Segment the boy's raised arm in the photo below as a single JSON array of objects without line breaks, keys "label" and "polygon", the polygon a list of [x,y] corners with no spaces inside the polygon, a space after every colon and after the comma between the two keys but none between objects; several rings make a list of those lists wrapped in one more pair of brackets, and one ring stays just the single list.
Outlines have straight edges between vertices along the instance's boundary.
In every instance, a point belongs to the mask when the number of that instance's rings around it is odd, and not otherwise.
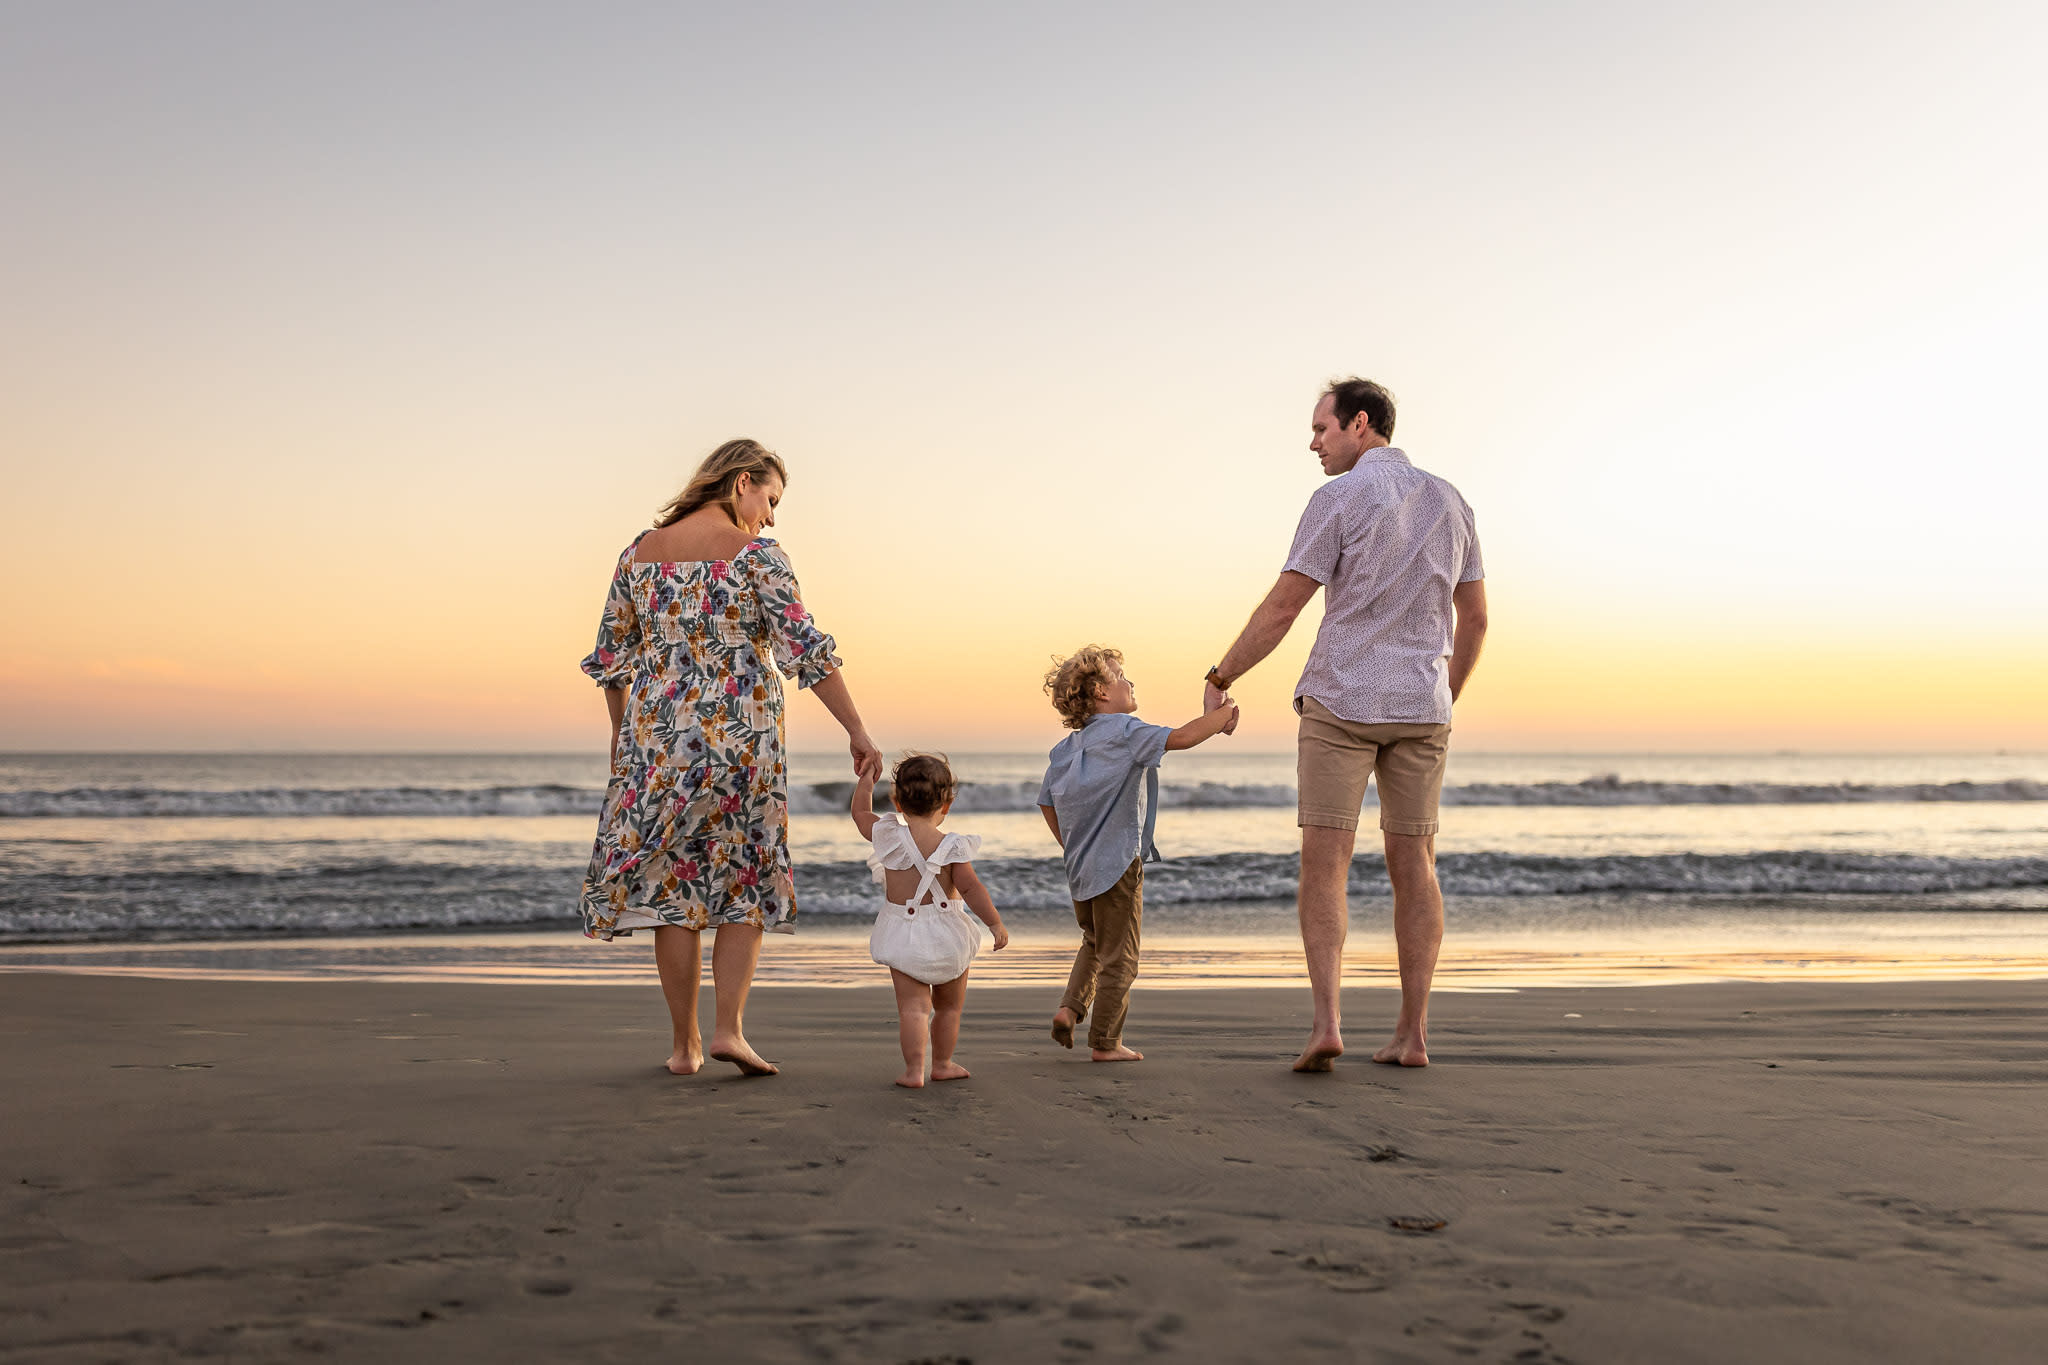
[{"label": "boy's raised arm", "polygon": [[1172,731],[1165,746],[1168,752],[1191,748],[1209,738],[1234,728],[1238,715],[1238,706],[1226,696],[1219,705],[1202,716]]},{"label": "boy's raised arm", "polygon": [[872,831],[878,819],[872,807],[872,795],[876,780],[875,774],[864,772],[857,777],[851,800],[851,816],[863,838],[872,840]]}]

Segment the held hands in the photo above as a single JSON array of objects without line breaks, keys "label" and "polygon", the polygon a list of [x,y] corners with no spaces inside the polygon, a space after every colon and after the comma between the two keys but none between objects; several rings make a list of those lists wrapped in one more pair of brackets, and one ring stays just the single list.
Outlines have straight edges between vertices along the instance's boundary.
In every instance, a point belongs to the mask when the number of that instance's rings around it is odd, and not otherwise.
[{"label": "held hands", "polygon": [[1228,736],[1234,733],[1240,718],[1237,705],[1224,691],[1213,684],[1205,681],[1203,707],[1204,715],[1213,714],[1218,708],[1229,707],[1232,713],[1229,720],[1219,732]]},{"label": "held hands", "polygon": [[883,754],[864,730],[851,734],[849,748],[856,778],[870,783],[878,780],[883,770]]}]

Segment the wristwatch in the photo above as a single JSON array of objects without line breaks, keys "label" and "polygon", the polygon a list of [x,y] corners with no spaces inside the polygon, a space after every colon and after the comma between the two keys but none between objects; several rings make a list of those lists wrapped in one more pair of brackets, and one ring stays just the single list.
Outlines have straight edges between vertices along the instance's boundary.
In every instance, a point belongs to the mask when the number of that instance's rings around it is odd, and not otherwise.
[{"label": "wristwatch", "polygon": [[1225,692],[1229,691],[1229,682],[1224,679],[1220,671],[1220,665],[1212,666],[1205,676],[1205,683]]}]

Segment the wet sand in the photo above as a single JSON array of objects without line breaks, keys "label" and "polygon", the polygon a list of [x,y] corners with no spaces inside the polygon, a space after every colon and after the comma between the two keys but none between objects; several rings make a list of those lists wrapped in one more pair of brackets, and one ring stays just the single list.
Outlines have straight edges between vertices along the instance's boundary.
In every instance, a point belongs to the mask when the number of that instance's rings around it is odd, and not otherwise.
[{"label": "wet sand", "polygon": [[1391,1012],[1391,993],[1359,989],[1346,997],[1354,1055],[1327,1076],[1293,1076],[1305,990],[1138,990],[1129,1035],[1147,1062],[1097,1067],[1043,1037],[1044,989],[974,992],[960,1053],[975,1079],[913,1093],[895,1088],[894,1013],[886,989],[759,989],[749,1031],[786,1074],[747,1082],[716,1064],[694,1079],[661,1075],[667,1024],[651,988],[159,980],[18,972],[0,976],[5,1111],[0,1120],[0,1355],[9,1360],[374,1360],[1099,1361],[1155,1354],[1189,1360],[1817,1361],[2038,1359],[2048,1326],[2048,984],[2038,982],[1756,983],[1439,995],[1430,1069],[1404,1072],[1364,1061]]}]

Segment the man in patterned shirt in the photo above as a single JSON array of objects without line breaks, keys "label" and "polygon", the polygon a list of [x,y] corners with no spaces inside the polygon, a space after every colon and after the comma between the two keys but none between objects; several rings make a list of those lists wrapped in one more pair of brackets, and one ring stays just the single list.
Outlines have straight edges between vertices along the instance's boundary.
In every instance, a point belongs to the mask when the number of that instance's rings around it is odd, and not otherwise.
[{"label": "man in patterned shirt", "polygon": [[1434,867],[1434,840],[1454,702],[1478,658],[1487,625],[1483,572],[1472,512],[1451,483],[1415,468],[1390,442],[1395,416],[1392,398],[1379,384],[1354,378],[1330,384],[1313,410],[1311,447],[1331,479],[1310,498],[1279,580],[1207,679],[1205,710],[1280,643],[1318,587],[1325,589],[1324,617],[1293,702],[1300,716],[1298,821],[1303,835],[1298,907],[1315,1008],[1311,1036],[1293,1069],[1326,1072],[1342,1050],[1339,997],[1348,912],[1345,889],[1368,776],[1377,773],[1386,863],[1392,887],[1402,1002],[1392,1041],[1373,1055],[1375,1062],[1427,1066],[1426,1028],[1430,986],[1442,936],[1443,907]]}]

